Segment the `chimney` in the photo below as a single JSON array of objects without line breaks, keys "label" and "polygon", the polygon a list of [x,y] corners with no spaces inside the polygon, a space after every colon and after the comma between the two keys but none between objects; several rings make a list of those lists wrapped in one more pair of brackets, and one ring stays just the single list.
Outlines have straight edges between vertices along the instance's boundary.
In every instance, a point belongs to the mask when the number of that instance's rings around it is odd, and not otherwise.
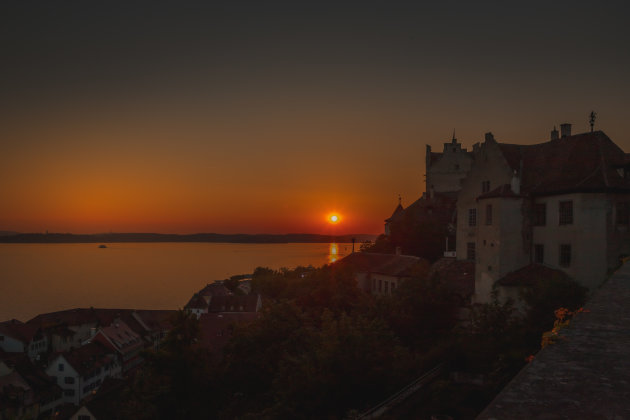
[{"label": "chimney", "polygon": [[395,249],[395,254],[399,256],[400,255],[402,255],[402,250],[400,246],[397,246]]},{"label": "chimney", "polygon": [[489,132],[485,134],[485,141],[488,142],[495,142],[493,134],[490,132]]},{"label": "chimney", "polygon": [[560,125],[561,131],[561,138],[567,137],[571,136],[571,124],[567,123],[564,123]]},{"label": "chimney", "polygon": [[429,197],[432,201],[434,198],[435,190],[433,185],[430,186],[429,195]]},{"label": "chimney", "polygon": [[559,137],[559,133],[555,126],[554,125],[554,129],[551,132],[550,140],[553,141],[553,140],[557,140]]}]

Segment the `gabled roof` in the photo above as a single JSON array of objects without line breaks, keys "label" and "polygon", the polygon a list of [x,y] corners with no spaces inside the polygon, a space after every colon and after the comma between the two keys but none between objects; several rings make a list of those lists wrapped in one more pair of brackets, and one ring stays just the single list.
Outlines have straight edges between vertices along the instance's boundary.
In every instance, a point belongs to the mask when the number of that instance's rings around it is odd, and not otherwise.
[{"label": "gabled roof", "polygon": [[474,292],[475,288],[475,265],[473,261],[463,260],[458,260],[454,258],[444,257],[435,262],[431,267],[429,274],[429,278],[438,278],[443,285],[448,289],[465,297],[471,296]]},{"label": "gabled roof", "polygon": [[227,296],[217,296],[212,298],[208,307],[208,312],[256,312],[260,296],[261,295],[231,295]]},{"label": "gabled roof", "polygon": [[208,303],[204,297],[197,293],[195,293],[191,298],[187,304],[185,305],[185,309],[207,309],[208,307]]},{"label": "gabled roof", "polygon": [[349,255],[334,263],[336,265],[341,267],[345,266],[356,272],[368,272],[382,274],[399,277],[402,277],[411,275],[413,267],[422,261],[422,259],[414,256],[363,252],[357,252]]},{"label": "gabled roof", "polygon": [[201,296],[224,296],[229,295],[232,293],[221,283],[214,282],[207,285],[197,293]]},{"label": "gabled roof", "polygon": [[529,286],[534,284],[539,279],[543,279],[558,276],[565,278],[570,278],[567,274],[560,270],[551,268],[545,265],[533,263],[511,272],[507,274],[496,282],[497,284],[503,286]]},{"label": "gabled roof", "polygon": [[123,353],[130,351],[142,345],[142,341],[139,335],[134,332],[126,323],[117,320],[110,326],[101,328],[97,334],[102,334],[115,348],[117,350]]},{"label": "gabled roof", "polygon": [[35,325],[26,324],[16,319],[11,320],[0,323],[0,333],[7,336],[11,337],[24,343],[28,343],[41,334],[40,328]]},{"label": "gabled roof", "polygon": [[95,342],[91,342],[82,346],[60,354],[72,367],[78,373],[83,376],[93,370],[106,365],[110,363],[116,357],[109,350],[100,344]]},{"label": "gabled roof", "polygon": [[59,325],[74,326],[89,324],[104,325],[109,325],[115,319],[129,313],[133,312],[133,309],[116,309],[94,308],[76,308],[67,310],[48,313],[38,315],[27,322],[30,325],[36,325],[44,328],[48,328]]},{"label": "gabled roof", "polygon": [[425,195],[415,201],[402,211],[397,213],[388,219],[387,222],[401,220],[405,217],[411,217],[415,220],[439,220],[447,223],[452,220],[456,208],[457,196],[457,192],[435,192],[432,199]]},{"label": "gabled roof", "polygon": [[573,192],[593,192],[616,191],[630,192],[630,181],[617,172],[618,167],[627,164],[627,155],[601,131],[595,131],[561,138],[544,143],[531,145],[521,145],[498,143],[499,147],[506,159],[509,166],[521,176],[521,192],[530,194],[539,195]]},{"label": "gabled roof", "polygon": [[62,389],[56,384],[56,380],[48,375],[41,369],[37,367],[26,357],[22,357],[17,359],[11,364],[15,371],[19,373],[33,391],[34,393],[34,398],[43,403],[60,398],[62,394]]},{"label": "gabled roof", "polygon": [[403,207],[400,202],[397,207],[395,209],[392,214],[389,218],[385,220],[387,222],[391,221],[397,214],[403,211],[404,211]]},{"label": "gabled roof", "polygon": [[173,319],[177,311],[175,310],[134,310],[134,316],[140,319],[144,325],[152,331],[166,331],[172,329]]}]

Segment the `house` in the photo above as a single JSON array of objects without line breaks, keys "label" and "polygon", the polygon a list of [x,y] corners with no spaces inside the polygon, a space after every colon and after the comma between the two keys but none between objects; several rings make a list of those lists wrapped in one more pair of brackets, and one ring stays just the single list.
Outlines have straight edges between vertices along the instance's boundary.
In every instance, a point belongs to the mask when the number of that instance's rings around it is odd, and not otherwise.
[{"label": "house", "polygon": [[144,348],[151,348],[155,350],[159,349],[161,343],[172,327],[172,321],[177,311],[175,310],[136,310],[122,318],[125,323],[135,332],[144,339]]},{"label": "house", "polygon": [[204,297],[223,296],[231,295],[232,294],[228,288],[224,286],[222,280],[218,280],[208,284],[198,292],[199,295]]},{"label": "house", "polygon": [[127,373],[141,364],[143,360],[140,356],[140,352],[144,346],[143,341],[140,336],[136,333],[125,323],[121,319],[117,319],[109,326],[100,328],[91,341],[101,344],[117,354],[120,360],[123,374]]},{"label": "house", "polygon": [[212,298],[208,307],[208,313],[212,313],[241,312],[257,313],[262,307],[262,299],[260,294],[254,295],[240,295],[218,296]]},{"label": "house", "polygon": [[127,390],[127,381],[118,378],[108,377],[104,379],[102,384],[95,393],[87,397],[77,410],[75,406],[74,413],[68,418],[71,420],[104,420],[120,418],[120,413],[121,409],[120,404],[124,397]]},{"label": "house", "polygon": [[[405,252],[425,256],[433,261],[437,259],[443,255],[441,248],[449,255],[453,256],[455,249],[455,235],[456,201],[462,182],[466,177],[472,166],[474,159],[473,153],[462,147],[453,134],[452,140],[448,143],[444,143],[442,152],[432,152],[430,144],[426,146],[425,162],[426,166],[425,193],[404,210],[399,202],[391,217],[385,220],[385,235],[390,237],[393,242],[398,245],[403,245]],[[410,245],[403,242],[409,241],[409,235],[421,235],[426,238],[423,242],[411,240],[412,244],[416,249],[408,249]]]},{"label": "house", "polygon": [[203,296],[196,292],[191,298],[184,308],[187,311],[192,313],[199,319],[201,315],[208,312],[208,307],[210,302],[211,296]]},{"label": "house", "polygon": [[145,347],[157,348],[171,326],[170,320],[176,310],[144,310],[122,309],[76,308],[57,312],[41,314],[28,321],[27,324],[41,329],[48,341],[51,353],[64,352],[79,347],[92,339],[100,327],[111,325],[117,319],[122,320],[137,334],[143,338]]},{"label": "house", "polygon": [[21,357],[4,360],[0,360],[0,418],[48,418],[58,406],[62,404],[62,391],[53,378],[47,375],[39,368],[34,365],[26,356],[22,355]]},{"label": "house", "polygon": [[121,366],[114,351],[98,343],[93,342],[67,352],[61,353],[52,358],[46,371],[48,375],[56,378],[56,382],[63,390],[63,401],[79,406],[80,401],[97,389],[106,377],[119,377],[121,373]]},{"label": "house", "polygon": [[211,301],[214,297],[223,297],[232,295],[232,292],[224,286],[222,281],[217,281],[208,284],[198,292],[194,294],[184,308],[185,310],[194,314],[199,318],[203,314],[208,312],[208,308]]},{"label": "house", "polygon": [[457,259],[473,261],[475,265],[475,285],[474,302],[488,302],[496,282],[512,272],[534,263],[561,271],[591,290],[597,287],[618,263],[620,256],[630,254],[630,158],[602,131],[571,135],[571,124],[562,124],[560,134],[554,128],[549,141],[530,145],[499,143],[491,133],[486,134],[484,143],[473,146],[473,163],[457,197]]},{"label": "house", "polygon": [[94,335],[99,327],[111,324],[113,320],[121,317],[134,311],[130,309],[109,309],[87,308],[76,308],[72,309],[38,315],[27,322],[28,325],[35,326],[41,329],[48,338],[50,344],[50,349],[52,353],[66,351],[72,348],[77,348],[90,340]]},{"label": "house", "polygon": [[361,253],[353,253],[343,258],[335,263],[336,267],[350,269],[354,274],[358,288],[373,295],[392,295],[402,282],[412,277],[415,270],[420,266],[429,264],[421,258],[407,255],[360,252]]},{"label": "house", "polygon": [[40,328],[34,325],[27,324],[15,319],[0,323],[0,349],[6,352],[21,353],[25,353],[32,360],[39,360],[43,354],[47,353],[48,347],[48,340]]}]

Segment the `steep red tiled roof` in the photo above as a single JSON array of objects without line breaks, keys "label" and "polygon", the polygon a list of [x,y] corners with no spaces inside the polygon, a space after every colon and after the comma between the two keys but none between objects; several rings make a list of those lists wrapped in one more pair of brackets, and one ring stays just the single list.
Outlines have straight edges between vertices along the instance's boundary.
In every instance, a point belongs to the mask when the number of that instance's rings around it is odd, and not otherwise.
[{"label": "steep red tiled roof", "polygon": [[115,309],[93,308],[76,308],[67,310],[48,313],[38,315],[27,322],[27,324],[39,326],[43,328],[48,328],[59,325],[74,326],[87,324],[108,325],[115,319],[133,311],[133,309]]},{"label": "steep red tiled roof", "polygon": [[172,329],[173,319],[177,311],[175,310],[136,310],[134,313],[143,323],[145,325],[153,331],[166,331]]},{"label": "steep red tiled roof", "polygon": [[185,306],[185,309],[207,309],[208,307],[208,303],[204,297],[196,293],[192,297],[189,301]]},{"label": "steep red tiled roof", "polygon": [[348,267],[354,271],[368,272],[371,271],[377,267],[386,263],[395,255],[391,254],[371,253],[364,252],[356,252],[350,254],[334,263],[333,266],[342,267]]},{"label": "steep red tiled roof", "polygon": [[369,272],[382,274],[401,277],[410,275],[412,270],[415,265],[423,261],[421,258],[413,256],[362,252],[358,252],[349,255],[334,263],[336,265],[340,267],[347,267],[356,272]]},{"label": "steep red tiled roof", "polygon": [[28,343],[32,341],[40,332],[40,328],[35,325],[27,324],[15,319],[14,319],[0,323],[0,333],[18,340],[24,343]]},{"label": "steep red tiled roof", "polygon": [[61,353],[66,360],[80,375],[84,375],[98,368],[108,364],[116,357],[106,348],[98,343],[92,342],[67,352]]},{"label": "steep red tiled roof", "polygon": [[227,296],[214,296],[211,300],[207,310],[210,312],[256,312],[259,298],[259,295],[231,295]]},{"label": "steep red tiled roof", "polygon": [[502,152],[511,168],[521,174],[521,192],[542,195],[547,194],[573,192],[630,191],[630,182],[617,172],[617,167],[627,163],[627,155],[601,131],[597,131],[562,138],[539,144],[531,145],[498,144]]},{"label": "steep red tiled roof", "polygon": [[502,278],[497,281],[497,284],[504,286],[527,286],[532,284],[539,279],[552,278],[550,277],[559,276],[563,278],[568,278],[567,274],[560,270],[554,269],[541,264],[530,264],[507,274]]},{"label": "steep red tiled roof", "polygon": [[413,267],[420,263],[422,259],[418,257],[406,255],[393,255],[391,259],[371,270],[371,272],[381,274],[399,277],[410,276],[413,272]]},{"label": "steep red tiled roof", "polygon": [[436,261],[431,267],[429,274],[429,278],[437,278],[448,288],[462,296],[467,297],[473,294],[475,289],[475,267],[474,262],[470,261],[444,257]]},{"label": "steep red tiled roof", "polygon": [[125,323],[121,321],[116,321],[110,326],[101,328],[98,333],[103,335],[114,345],[116,349],[122,353],[125,353],[133,350],[142,344],[140,336],[130,329],[130,327]]},{"label": "steep red tiled roof", "polygon": [[223,284],[217,282],[208,284],[197,293],[201,296],[224,296],[232,294]]}]

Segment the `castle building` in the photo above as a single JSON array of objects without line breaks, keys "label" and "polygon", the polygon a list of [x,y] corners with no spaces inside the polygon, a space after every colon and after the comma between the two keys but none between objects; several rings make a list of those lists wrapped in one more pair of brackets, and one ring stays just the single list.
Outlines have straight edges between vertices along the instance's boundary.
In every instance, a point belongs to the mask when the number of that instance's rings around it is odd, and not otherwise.
[{"label": "castle building", "polygon": [[473,153],[462,147],[455,137],[455,132],[450,143],[444,143],[442,152],[432,152],[431,145],[426,145],[426,154],[425,158],[426,164],[426,193],[431,199],[431,194],[438,193],[455,193],[461,189],[461,182],[467,175],[470,170],[473,163]]},{"label": "castle building", "polygon": [[[619,257],[630,254],[630,158],[602,130],[571,136],[571,124],[562,124],[560,137],[554,128],[549,141],[531,145],[520,145],[497,142],[491,133],[486,134],[484,143],[473,146],[471,169],[463,181],[457,199],[457,259],[475,262],[475,290],[472,301],[481,303],[489,302],[493,285],[508,274],[533,264],[539,264],[562,271],[591,290],[598,286],[612,269],[618,265]],[[509,296],[509,287],[502,290]]]},{"label": "castle building", "polygon": [[405,219],[414,221],[418,223],[431,223],[441,225],[451,225],[453,233],[450,237],[450,243],[446,248],[454,248],[455,244],[454,238],[455,204],[458,193],[461,188],[461,184],[469,172],[473,162],[473,153],[462,147],[453,133],[451,141],[443,144],[443,152],[432,152],[431,145],[426,145],[426,188],[424,194],[406,208],[403,208],[399,199],[399,204],[389,218],[385,220],[385,235],[390,236],[392,232],[392,227]]}]

